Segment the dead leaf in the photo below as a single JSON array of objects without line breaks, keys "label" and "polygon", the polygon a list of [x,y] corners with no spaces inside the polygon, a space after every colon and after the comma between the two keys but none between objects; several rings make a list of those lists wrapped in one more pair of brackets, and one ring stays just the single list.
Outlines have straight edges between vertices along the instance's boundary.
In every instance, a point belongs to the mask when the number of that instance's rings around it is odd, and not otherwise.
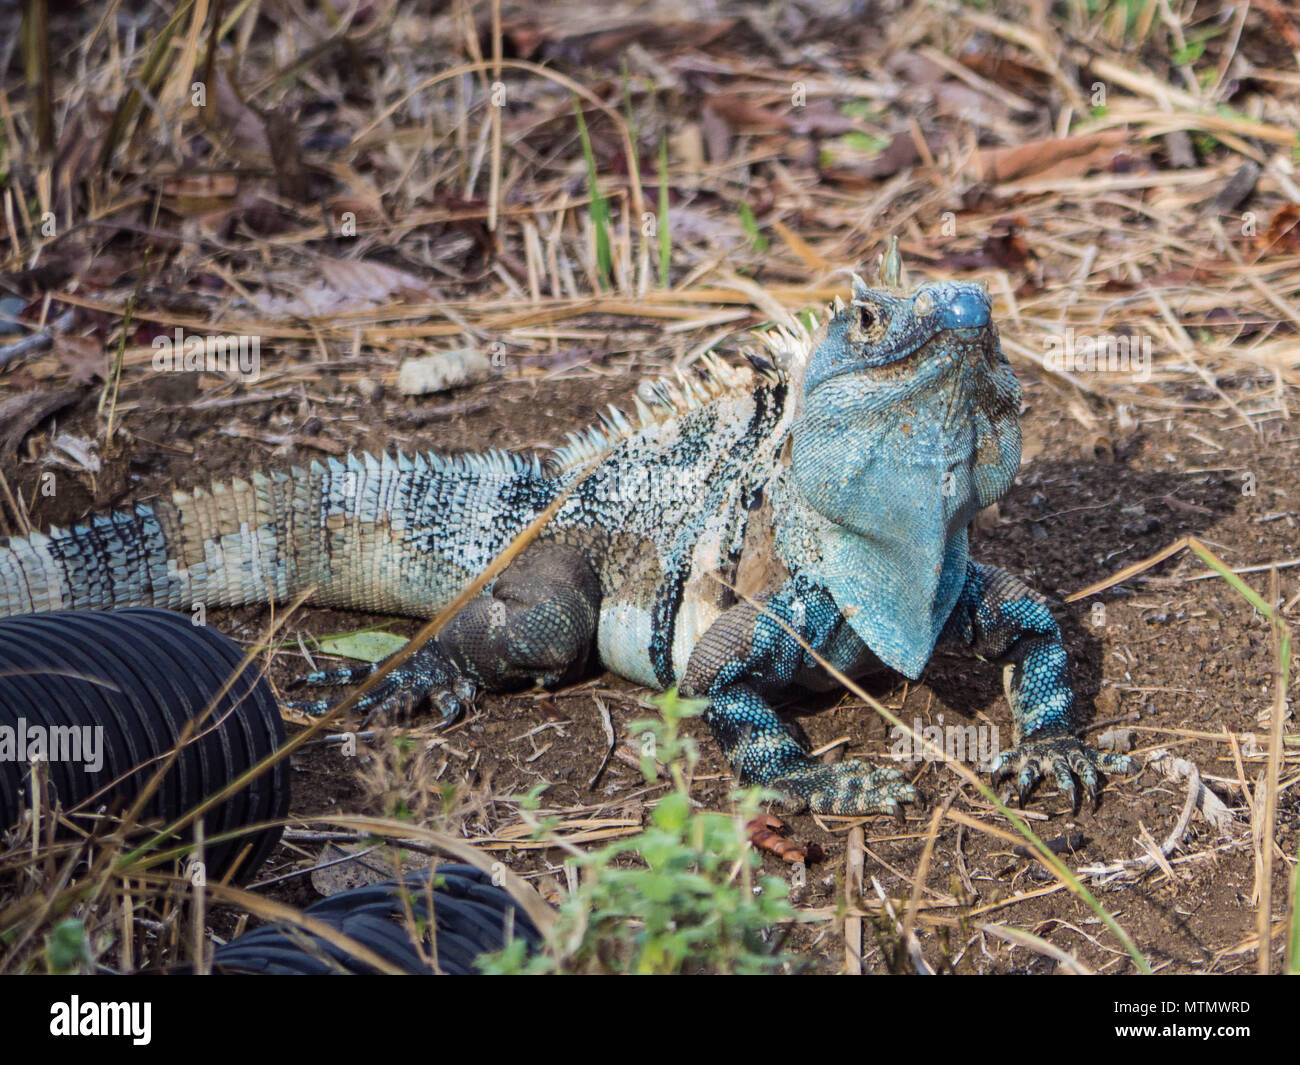
[{"label": "dead leaf", "polygon": [[824,178],[845,186],[862,188],[894,175],[919,161],[920,155],[915,139],[910,132],[901,132],[894,135],[889,144],[871,158],[850,166],[839,166],[824,168],[821,172]]},{"label": "dead leaf", "polygon": [[283,297],[261,292],[256,296],[256,304],[263,313],[279,318],[294,317],[307,318],[320,317],[346,310],[362,309],[386,303],[395,298],[431,299],[435,293],[427,282],[411,273],[384,264],[357,260],[343,260],[320,256],[315,261],[317,278],[299,288],[294,296]]},{"label": "dead leaf", "polygon": [[793,133],[803,136],[834,137],[861,129],[861,124],[858,120],[840,112],[830,99],[818,99],[792,112],[786,123],[786,127]]},{"label": "dead leaf", "polygon": [[337,219],[348,213],[353,214],[359,222],[374,222],[385,223],[389,221],[381,200],[377,194],[366,196],[354,192],[341,194],[327,198],[325,202],[331,218]]},{"label": "dead leaf", "polygon": [[1300,205],[1288,203],[1278,208],[1264,233],[1256,239],[1256,260],[1271,256],[1282,256],[1300,252]]},{"label": "dead leaf", "polygon": [[740,133],[784,131],[789,125],[789,115],[767,110],[747,97],[739,94],[719,93],[709,95],[705,110],[711,110],[723,118]]},{"label": "dead leaf", "polygon": [[382,302],[393,297],[430,298],[433,292],[428,282],[408,272],[380,263],[355,260],[340,260],[321,257],[316,263],[327,284],[344,293],[349,293],[362,300]]},{"label": "dead leaf", "polygon": [[271,150],[264,123],[258,114],[244,102],[224,71],[219,66],[216,75],[215,112],[220,128],[232,138],[234,148],[244,157],[260,162],[270,158]]},{"label": "dead leaf", "polygon": [[1295,13],[1286,9],[1278,0],[1256,0],[1254,6],[1265,13],[1273,25],[1274,29],[1283,39],[1291,50],[1300,50],[1300,30],[1297,26]]},{"label": "dead leaf", "polygon": [[168,209],[183,217],[202,215],[230,208],[239,188],[239,178],[234,174],[197,174],[175,177],[163,183],[160,190]]},{"label": "dead leaf", "polygon": [[[623,56],[630,47],[639,46],[653,53],[681,47],[687,41],[694,49],[703,49],[729,32],[740,21],[733,18],[710,21],[676,20],[630,21],[623,15],[613,15],[606,19],[609,25],[592,29],[590,13],[567,12],[563,5],[553,5],[540,17],[507,20],[503,24],[503,35],[521,58],[538,57],[544,60],[559,60],[576,65],[614,61]],[[485,53],[490,47],[490,40],[485,31],[481,45]]]},{"label": "dead leaf", "polygon": [[1109,130],[1094,134],[1039,140],[1016,146],[981,150],[974,157],[974,165],[981,180],[992,182],[1006,182],[1031,178],[1045,180],[1077,177],[1093,170],[1108,168],[1114,156],[1128,142],[1129,134],[1123,130]]},{"label": "dead leaf", "polygon": [[68,381],[72,385],[91,385],[95,379],[105,380],[107,376],[107,358],[102,342],[96,338],[55,334],[52,343],[52,351],[63,367],[69,371]]},{"label": "dead leaf", "polygon": [[1030,97],[1040,94],[1050,89],[1053,83],[1051,74],[1038,66],[1032,65],[1012,56],[981,53],[972,53],[959,56],[958,61],[964,66],[980,75],[990,82],[1003,87],[1021,96]]},{"label": "dead leaf", "polygon": [[1012,271],[1026,270],[1036,258],[1022,232],[1027,223],[1022,217],[998,221],[983,239],[978,250],[946,254],[941,261],[946,269],[953,272],[975,271],[992,269]]},{"label": "dead leaf", "polygon": [[710,161],[716,163],[723,163],[730,157],[734,135],[732,124],[720,113],[706,106],[701,112],[698,128],[702,134],[707,151],[707,156]]}]

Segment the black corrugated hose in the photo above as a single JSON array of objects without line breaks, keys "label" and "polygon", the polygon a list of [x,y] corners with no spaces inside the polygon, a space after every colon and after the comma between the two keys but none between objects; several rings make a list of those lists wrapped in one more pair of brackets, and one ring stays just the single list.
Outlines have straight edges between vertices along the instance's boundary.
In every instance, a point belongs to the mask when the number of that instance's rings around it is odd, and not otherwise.
[{"label": "black corrugated hose", "polygon": [[[493,885],[485,873],[466,865],[448,865],[411,872],[401,881],[389,881],[341,892],[309,906],[304,913],[353,938],[408,974],[475,974],[474,959],[484,953],[502,950],[511,938],[524,940],[530,952],[539,949],[542,937],[533,923],[506,891]],[[374,974],[375,970],[338,947],[302,928],[267,924],[216,948],[213,959],[213,973],[283,975]],[[422,942],[414,940],[403,897],[405,893]],[[433,876],[433,922],[429,921],[429,879]],[[436,946],[437,970],[426,960],[431,944]]]},{"label": "black corrugated hose", "polygon": [[[65,611],[0,618],[0,828],[13,827],[30,795],[30,755],[43,743],[45,768],[59,804],[73,816],[128,806],[176,742],[186,721],[203,713],[243,661],[244,651],[226,636],[183,615],[149,608],[117,611]],[[285,730],[271,686],[250,666],[233,683],[201,725],[199,738],[187,743],[145,809],[143,818],[169,822],[216,792],[284,744]],[[286,816],[289,806],[289,769],[285,759],[203,816],[205,840],[241,827]],[[220,879],[250,842],[253,849],[240,861],[234,879],[249,880],[279,840],[279,827],[204,847],[208,874]]]}]

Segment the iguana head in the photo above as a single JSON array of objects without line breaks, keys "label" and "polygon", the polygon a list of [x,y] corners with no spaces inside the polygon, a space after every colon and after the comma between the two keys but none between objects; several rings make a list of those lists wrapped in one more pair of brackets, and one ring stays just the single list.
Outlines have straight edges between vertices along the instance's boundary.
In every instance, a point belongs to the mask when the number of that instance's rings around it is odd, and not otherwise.
[{"label": "iguana head", "polygon": [[[887,663],[914,677],[927,659],[966,575],[966,528],[979,509],[1004,495],[1018,468],[1020,387],[1002,352],[987,293],[976,283],[931,282],[906,295],[890,286],[873,290],[855,278],[851,304],[839,304],[816,335],[799,381],[798,411],[793,429],[792,473],[803,497],[828,525],[823,549],[833,593],[869,646]],[[890,617],[862,628],[853,609],[881,612],[883,602]]]}]

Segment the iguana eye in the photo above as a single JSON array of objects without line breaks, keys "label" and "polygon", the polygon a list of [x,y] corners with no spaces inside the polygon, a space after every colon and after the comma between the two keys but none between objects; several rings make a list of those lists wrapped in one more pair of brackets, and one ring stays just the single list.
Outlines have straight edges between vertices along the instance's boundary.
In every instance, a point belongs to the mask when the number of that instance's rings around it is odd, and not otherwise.
[{"label": "iguana eye", "polygon": [[868,330],[874,325],[876,320],[873,312],[870,308],[863,306],[859,306],[858,311],[858,320],[859,328],[864,331]]}]

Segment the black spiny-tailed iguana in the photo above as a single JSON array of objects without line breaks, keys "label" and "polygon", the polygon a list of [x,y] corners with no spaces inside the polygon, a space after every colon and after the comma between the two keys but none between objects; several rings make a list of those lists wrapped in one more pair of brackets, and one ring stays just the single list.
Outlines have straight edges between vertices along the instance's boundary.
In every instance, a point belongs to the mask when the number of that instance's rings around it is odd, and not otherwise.
[{"label": "black spiny-tailed iguana", "polygon": [[[285,600],[313,588],[312,604],[427,617],[447,603],[567,487],[573,490],[538,539],[440,633],[357,704],[362,709],[424,699],[451,720],[474,690],[557,684],[579,675],[592,660],[633,681],[707,698],[706,720],[742,779],[775,787],[821,813],[898,812],[916,793],[895,770],[852,761],[829,766],[811,759],[781,724],[772,705],[797,687],[822,688],[828,679],[783,623],[849,676],[883,664],[916,679],[940,640],[964,641],[982,658],[1006,663],[1017,745],[999,754],[994,777],[1015,776],[1022,797],[1047,772],[1073,798],[1075,776],[1094,797],[1100,770],[1125,770],[1129,760],[1092,750],[1075,737],[1076,709],[1060,632],[1048,609],[1018,579],[969,558],[967,528],[977,511],[1005,494],[1020,464],[1019,387],[999,343],[986,292],[971,283],[935,282],[902,294],[890,261],[882,290],[855,280],[851,303],[837,302],[814,332],[774,330],[746,369],[709,360],[704,373],[654,385],[632,419],[617,411],[544,459],[496,452],[461,456],[363,457],[243,480],[91,517],[88,524],[0,543],[0,615],[52,609],[246,604]],[[361,678],[363,669],[307,677],[319,685]]]}]

